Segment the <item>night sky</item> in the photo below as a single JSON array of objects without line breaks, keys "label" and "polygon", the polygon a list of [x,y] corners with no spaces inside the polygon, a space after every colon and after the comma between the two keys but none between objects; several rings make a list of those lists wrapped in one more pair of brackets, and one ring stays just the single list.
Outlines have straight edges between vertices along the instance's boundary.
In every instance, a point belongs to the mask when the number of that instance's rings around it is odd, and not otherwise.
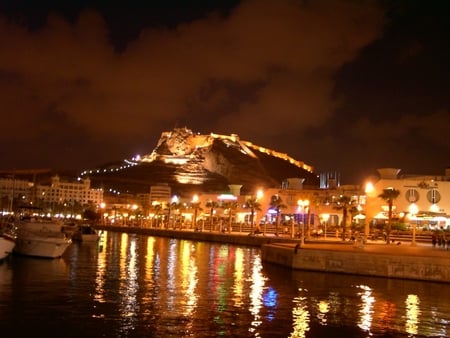
[{"label": "night sky", "polygon": [[105,5],[108,1],[4,1],[0,3],[0,55],[1,169],[47,168],[84,170],[104,163],[150,153],[163,132],[178,127],[186,127],[200,133],[238,134],[242,139],[285,153],[314,167],[316,172],[339,171],[343,183],[359,183],[378,168],[387,167],[401,168],[403,174],[443,174],[450,163],[450,0],[365,1],[301,0],[197,1],[148,1],[146,7],[130,0],[119,5]]}]

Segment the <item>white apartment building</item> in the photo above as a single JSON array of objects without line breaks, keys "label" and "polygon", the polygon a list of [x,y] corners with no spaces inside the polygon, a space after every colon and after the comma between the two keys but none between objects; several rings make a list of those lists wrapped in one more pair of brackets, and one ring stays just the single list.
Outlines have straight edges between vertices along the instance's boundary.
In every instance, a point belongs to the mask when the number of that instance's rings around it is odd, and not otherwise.
[{"label": "white apartment building", "polygon": [[[87,204],[100,205],[103,201],[103,189],[92,189],[88,178],[72,182],[61,180],[59,176],[52,177],[50,185],[36,185],[32,182],[11,177],[0,178],[0,199],[1,203],[0,207],[2,212],[11,211],[13,206],[13,197],[16,204],[21,204],[25,203],[34,204],[41,202],[53,204],[74,203],[78,203],[81,205],[89,205]],[[20,198],[21,202],[17,202]]]},{"label": "white apartment building", "polygon": [[430,229],[450,227],[450,169],[446,169],[444,175],[416,175],[414,176],[400,175],[400,169],[392,168],[378,169],[379,177],[368,181],[366,185],[366,195],[367,199],[366,208],[366,218],[368,222],[381,221],[388,219],[388,207],[387,203],[378,197],[386,189],[392,188],[400,191],[399,195],[393,202],[393,218],[402,220],[406,223],[414,223],[421,227],[426,227]]},{"label": "white apartment building", "polygon": [[168,203],[171,199],[171,188],[168,184],[164,183],[159,183],[161,184],[154,185],[150,187],[150,204],[154,202],[164,203]]},{"label": "white apartment building", "polygon": [[87,204],[100,205],[103,201],[103,189],[95,189],[91,188],[91,183],[89,178],[81,179],[75,182],[64,181],[57,175],[51,178],[51,186],[41,185],[36,185],[36,197],[44,202],[55,203],[63,203],[70,202],[68,203],[76,202],[82,205],[89,205]]}]

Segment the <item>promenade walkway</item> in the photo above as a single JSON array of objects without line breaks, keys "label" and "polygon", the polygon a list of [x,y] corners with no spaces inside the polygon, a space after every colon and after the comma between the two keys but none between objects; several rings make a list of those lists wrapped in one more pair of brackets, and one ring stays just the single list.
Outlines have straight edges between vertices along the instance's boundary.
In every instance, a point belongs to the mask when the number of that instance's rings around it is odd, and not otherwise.
[{"label": "promenade walkway", "polygon": [[[448,257],[450,260],[450,251],[443,247],[434,247],[430,244],[419,243],[415,245],[411,245],[411,242],[400,242],[393,244],[389,244],[389,245],[382,241],[369,241],[363,245],[359,245],[358,243],[348,242],[343,242],[335,239],[325,240],[320,240],[306,241],[302,248],[309,249],[315,249],[339,251],[358,252],[363,252],[372,253],[413,256],[430,257]],[[295,248],[296,244],[294,243],[287,243],[277,242],[274,240],[272,244],[277,245]]]},{"label": "promenade walkway", "polygon": [[[295,248],[296,245],[301,243],[301,238],[292,238],[287,235],[282,235],[276,236],[272,233],[268,234],[249,235],[249,232],[221,232],[205,230],[203,231],[195,231],[192,229],[172,229],[105,225],[105,226],[98,225],[96,228],[106,230],[135,233],[167,237],[173,237],[182,239],[214,241],[233,244],[255,245],[259,246],[268,243]],[[418,242],[413,246],[410,241],[398,241],[392,244],[387,244],[382,240],[369,240],[363,245],[350,241],[344,241],[334,236],[324,237],[304,239],[303,248],[342,251],[353,251],[388,254],[399,255],[406,255],[436,257],[450,257],[450,249],[440,246],[433,247],[431,243]]]}]

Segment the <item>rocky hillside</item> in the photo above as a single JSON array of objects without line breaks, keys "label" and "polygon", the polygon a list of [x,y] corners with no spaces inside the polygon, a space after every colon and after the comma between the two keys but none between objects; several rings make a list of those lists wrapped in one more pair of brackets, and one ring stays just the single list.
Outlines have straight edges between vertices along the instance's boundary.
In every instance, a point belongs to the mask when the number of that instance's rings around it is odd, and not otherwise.
[{"label": "rocky hillside", "polygon": [[207,135],[195,134],[187,128],[178,128],[168,132],[163,132],[157,144],[152,153],[132,160],[103,165],[82,174],[90,177],[93,187],[103,187],[106,191],[113,189],[123,192],[136,193],[148,193],[151,186],[160,183],[168,183],[172,188],[172,192],[181,196],[199,192],[219,193],[229,191],[228,185],[233,184],[242,185],[241,194],[251,193],[260,187],[281,187],[282,182],[288,178],[297,178],[304,179],[304,186],[313,187],[318,187],[319,183],[318,177],[312,172],[312,168],[290,158],[283,154],[260,147],[255,146],[249,142],[241,141],[237,135],[228,136],[215,134]]}]

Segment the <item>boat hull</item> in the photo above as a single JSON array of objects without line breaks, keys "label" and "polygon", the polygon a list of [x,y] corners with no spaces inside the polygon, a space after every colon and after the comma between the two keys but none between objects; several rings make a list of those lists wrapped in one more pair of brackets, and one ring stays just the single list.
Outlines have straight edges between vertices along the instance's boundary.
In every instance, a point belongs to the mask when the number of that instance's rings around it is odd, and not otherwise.
[{"label": "boat hull", "polygon": [[99,239],[100,238],[98,234],[75,234],[74,237],[74,239],[79,241],[86,242],[97,242]]},{"label": "boat hull", "polygon": [[45,236],[38,234],[31,234],[21,235],[19,234],[14,248],[14,252],[21,255],[31,256],[35,257],[52,258],[57,258],[61,257],[72,242],[71,240],[65,237],[59,236],[51,236],[49,235]]},{"label": "boat hull", "polygon": [[15,249],[16,242],[15,238],[11,238],[7,236],[0,236],[0,261],[2,261],[8,257],[13,251],[14,247]]},{"label": "boat hull", "polygon": [[89,225],[80,225],[78,229],[74,234],[72,238],[75,240],[85,242],[95,242],[99,241],[101,235],[97,232],[98,231]]}]

